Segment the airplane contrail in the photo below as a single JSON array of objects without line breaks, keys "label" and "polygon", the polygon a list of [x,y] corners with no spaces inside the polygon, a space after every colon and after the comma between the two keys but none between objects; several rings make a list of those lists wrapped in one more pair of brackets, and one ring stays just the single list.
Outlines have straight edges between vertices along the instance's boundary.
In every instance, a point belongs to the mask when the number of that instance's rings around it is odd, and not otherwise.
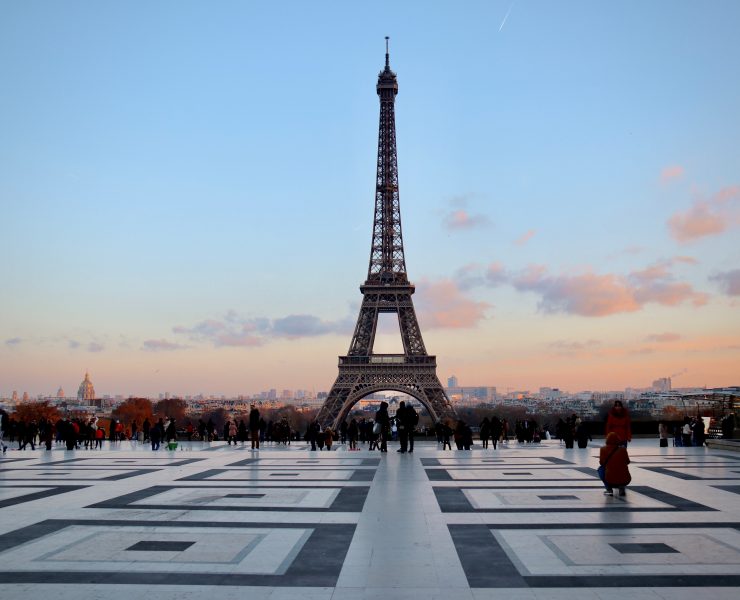
[{"label": "airplane contrail", "polygon": [[503,20],[502,21],[498,31],[500,32],[503,28],[510,14],[514,4],[514,2],[512,2]]}]

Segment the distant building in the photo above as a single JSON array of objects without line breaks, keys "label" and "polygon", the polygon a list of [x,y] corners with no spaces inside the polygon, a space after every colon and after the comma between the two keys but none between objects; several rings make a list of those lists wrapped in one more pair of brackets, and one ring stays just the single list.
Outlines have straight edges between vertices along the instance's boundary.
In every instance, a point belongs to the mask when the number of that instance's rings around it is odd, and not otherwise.
[{"label": "distant building", "polygon": [[57,391],[56,396],[58,398],[63,398],[65,397],[65,393],[62,387],[60,386]]},{"label": "distant building", "polygon": [[448,378],[447,383],[447,387],[450,388],[455,388],[459,387],[458,378],[454,375],[453,375]]},{"label": "distant building", "polygon": [[665,378],[660,378],[652,382],[652,387],[653,391],[660,392],[667,392],[671,391],[671,380],[670,376]]},{"label": "distant building", "polygon": [[22,401],[25,402],[29,401],[29,396],[28,392],[24,392],[22,396]]},{"label": "distant building", "polygon": [[88,371],[87,373],[86,371],[84,381],[80,385],[78,390],[77,397],[78,401],[84,400],[86,401],[90,401],[95,399],[95,392],[94,387],[90,379]]}]

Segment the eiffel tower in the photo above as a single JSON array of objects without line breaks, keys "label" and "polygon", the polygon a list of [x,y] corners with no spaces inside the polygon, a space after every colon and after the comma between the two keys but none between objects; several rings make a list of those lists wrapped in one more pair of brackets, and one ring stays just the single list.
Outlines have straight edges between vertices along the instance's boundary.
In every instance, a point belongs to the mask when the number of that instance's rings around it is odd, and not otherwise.
[{"label": "eiffel tower", "polygon": [[[347,355],[339,357],[339,374],[317,417],[322,426],[331,426],[336,430],[355,404],[364,397],[377,391],[397,391],[414,397],[426,408],[434,422],[448,418],[455,418],[455,413],[436,374],[436,357],[427,354],[412,300],[415,287],[407,278],[401,226],[394,105],[398,89],[397,79],[389,64],[388,38],[386,37],[385,68],[379,74],[376,88],[380,101],[380,111],[374,222],[368,274],[365,282],[360,288],[363,298],[357,322]],[[373,349],[379,313],[394,313],[398,316],[404,354],[374,354]]]}]

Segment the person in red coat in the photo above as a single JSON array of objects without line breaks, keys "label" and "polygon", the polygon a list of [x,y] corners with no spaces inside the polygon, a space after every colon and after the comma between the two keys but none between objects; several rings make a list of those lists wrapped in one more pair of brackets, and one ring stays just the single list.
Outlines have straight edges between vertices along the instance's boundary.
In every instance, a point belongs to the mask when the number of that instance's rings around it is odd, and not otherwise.
[{"label": "person in red coat", "polygon": [[631,420],[628,412],[620,400],[616,400],[613,407],[610,411],[607,417],[605,434],[608,438],[609,433],[616,433],[619,437],[621,444],[625,445],[632,440],[631,427]]},{"label": "person in red coat", "polygon": [[599,463],[605,470],[603,481],[606,488],[605,495],[613,495],[613,488],[618,488],[620,497],[625,495],[625,488],[631,481],[631,477],[628,466],[630,462],[629,456],[626,448],[620,445],[621,440],[616,433],[612,432],[606,436],[606,445],[600,449]]}]

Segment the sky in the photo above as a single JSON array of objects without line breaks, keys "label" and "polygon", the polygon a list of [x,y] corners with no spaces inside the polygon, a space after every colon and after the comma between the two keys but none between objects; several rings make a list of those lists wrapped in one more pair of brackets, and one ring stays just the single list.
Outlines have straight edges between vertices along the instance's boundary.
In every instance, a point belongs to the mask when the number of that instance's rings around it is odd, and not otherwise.
[{"label": "sky", "polygon": [[[0,394],[75,392],[87,369],[101,394],[248,394],[271,388],[328,391],[337,373],[337,359],[349,346],[367,270],[371,238],[378,118],[377,75],[384,62],[384,36],[390,36],[391,64],[399,83],[396,110],[401,209],[407,267],[427,351],[437,356],[439,379],[455,374],[461,385],[492,385],[502,392],[550,386],[572,391],[646,387],[659,377],[674,376],[674,386],[740,386],[740,77],[740,2],[666,0],[607,2],[534,0],[470,2],[239,2],[138,1],[126,2],[9,0],[0,4],[0,284]],[[400,348],[397,324],[385,322],[375,352]]]}]

